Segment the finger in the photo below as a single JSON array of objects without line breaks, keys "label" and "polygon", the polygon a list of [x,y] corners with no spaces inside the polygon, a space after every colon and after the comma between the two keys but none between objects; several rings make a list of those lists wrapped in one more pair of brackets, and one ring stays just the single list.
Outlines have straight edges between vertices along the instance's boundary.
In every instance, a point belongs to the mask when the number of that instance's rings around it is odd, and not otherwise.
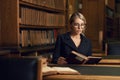
[{"label": "finger", "polygon": [[68,63],[64,60],[58,60],[58,62],[56,63],[61,64],[66,64]]},{"label": "finger", "polygon": [[63,57],[59,57],[59,60],[65,60],[65,58]]}]

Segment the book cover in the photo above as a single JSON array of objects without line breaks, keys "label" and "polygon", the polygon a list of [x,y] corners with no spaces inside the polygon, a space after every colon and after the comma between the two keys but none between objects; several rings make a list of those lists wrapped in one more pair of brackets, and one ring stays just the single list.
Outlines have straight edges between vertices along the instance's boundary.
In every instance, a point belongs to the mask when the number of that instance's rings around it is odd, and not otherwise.
[{"label": "book cover", "polygon": [[95,64],[99,63],[99,62],[102,58],[103,57],[99,57],[89,56],[88,57],[82,54],[75,51],[72,51],[67,59],[68,64]]}]

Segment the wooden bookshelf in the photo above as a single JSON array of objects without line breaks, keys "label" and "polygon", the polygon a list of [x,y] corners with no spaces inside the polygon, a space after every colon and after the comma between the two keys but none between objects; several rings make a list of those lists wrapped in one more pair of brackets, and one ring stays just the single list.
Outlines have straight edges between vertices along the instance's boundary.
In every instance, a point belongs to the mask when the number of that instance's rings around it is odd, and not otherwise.
[{"label": "wooden bookshelf", "polygon": [[116,0],[115,10],[116,14],[115,16],[115,20],[116,32],[117,30],[116,35],[118,39],[119,41],[120,39],[120,1],[118,0]]},{"label": "wooden bookshelf", "polygon": [[106,7],[107,6],[111,8],[111,9],[115,9],[115,0],[105,0]]},{"label": "wooden bookshelf", "polygon": [[114,35],[115,30],[114,32],[115,28],[115,1],[113,0],[107,0],[106,3],[105,7],[106,11],[105,14],[106,12],[105,17],[105,27],[106,25],[105,30],[105,38],[104,36],[105,40],[110,40],[114,38],[115,40],[115,33]]},{"label": "wooden bookshelf", "polygon": [[[3,3],[0,5],[1,9],[1,16],[2,14],[0,21],[1,19],[1,26],[0,28],[1,32],[1,36],[0,40],[1,42],[0,46],[3,47],[11,47],[22,48],[27,47],[27,48],[31,47],[38,46],[38,47],[35,51],[40,48],[40,50],[42,49],[41,46],[53,45],[55,42],[57,35],[61,33],[62,32],[64,32],[66,24],[66,19],[65,21],[66,13],[66,0],[12,0],[14,1],[8,0],[1,0],[0,3]],[[52,49],[54,48],[52,47],[51,47]],[[46,50],[48,49],[46,48],[45,48]]]},{"label": "wooden bookshelf", "polygon": [[[0,8],[0,45],[1,43],[1,7]],[[1,5],[1,2],[0,4]]]},{"label": "wooden bookshelf", "polygon": [[110,38],[115,38],[115,34],[111,34],[114,33],[115,33],[114,25],[115,5],[115,0],[79,0],[79,4],[83,5],[82,6],[82,8],[81,6],[79,10],[85,17],[87,22],[86,26],[87,26],[85,34],[92,42],[93,49],[93,53],[95,51],[96,53],[96,49],[98,51],[99,49],[100,53],[102,51],[104,47],[103,46],[104,40],[106,40]]},{"label": "wooden bookshelf", "polygon": [[93,52],[97,51],[95,50],[99,51],[97,50],[101,51],[102,49],[102,43],[104,31],[103,27],[104,29],[104,20],[105,22],[104,18],[105,12],[104,14],[105,6],[105,0],[79,0],[79,4],[83,5],[82,6],[79,10],[85,17],[87,22],[86,27],[85,35],[92,41]]}]

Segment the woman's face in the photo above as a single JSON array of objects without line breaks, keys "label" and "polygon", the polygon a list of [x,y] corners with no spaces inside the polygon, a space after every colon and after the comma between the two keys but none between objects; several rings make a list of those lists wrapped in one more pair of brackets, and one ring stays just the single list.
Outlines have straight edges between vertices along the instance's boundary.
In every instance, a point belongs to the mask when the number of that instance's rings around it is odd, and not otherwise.
[{"label": "woman's face", "polygon": [[72,32],[77,35],[78,35],[82,33],[85,27],[84,21],[79,18],[76,18],[72,24],[71,26],[72,30]]}]

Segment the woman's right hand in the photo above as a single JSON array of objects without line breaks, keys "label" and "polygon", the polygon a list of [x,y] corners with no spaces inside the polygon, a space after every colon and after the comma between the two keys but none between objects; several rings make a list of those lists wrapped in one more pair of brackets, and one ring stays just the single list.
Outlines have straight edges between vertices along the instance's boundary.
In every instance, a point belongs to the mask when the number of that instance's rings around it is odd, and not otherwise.
[{"label": "woman's right hand", "polygon": [[57,63],[58,64],[67,64],[66,58],[62,57],[59,57]]}]

